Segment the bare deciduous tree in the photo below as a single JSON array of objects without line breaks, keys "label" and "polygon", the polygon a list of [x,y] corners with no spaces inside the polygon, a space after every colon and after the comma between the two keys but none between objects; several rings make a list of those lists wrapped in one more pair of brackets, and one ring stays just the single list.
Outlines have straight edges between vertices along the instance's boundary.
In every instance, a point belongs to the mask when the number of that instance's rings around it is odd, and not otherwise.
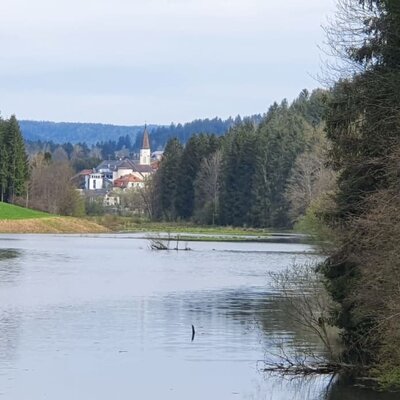
[{"label": "bare deciduous tree", "polygon": [[361,265],[360,272],[360,278],[350,299],[357,305],[357,319],[371,321],[370,326],[364,326],[364,334],[358,339],[363,343],[354,343],[355,347],[362,346],[372,352],[378,363],[376,369],[382,369],[383,373],[386,365],[399,365],[400,361],[400,249],[398,241],[400,234],[400,197],[398,188],[381,190],[368,197],[363,206],[363,213],[351,220],[351,229],[343,233],[343,246],[348,246],[353,249],[350,261]]},{"label": "bare deciduous tree", "polygon": [[221,150],[216,150],[210,157],[203,160],[199,172],[195,181],[195,218],[204,223],[211,222],[214,226],[218,215],[218,199],[220,187],[220,179],[222,158],[222,154]]},{"label": "bare deciduous tree", "polygon": [[60,146],[59,146],[53,151],[52,156],[53,161],[58,162],[67,162],[69,159],[67,152]]},{"label": "bare deciduous tree", "polygon": [[65,215],[80,215],[84,213],[83,201],[71,182],[71,178],[73,175],[73,169],[65,162],[52,162],[46,159],[42,154],[38,154],[32,161],[31,176],[29,184],[29,206],[33,208],[49,212],[49,213]]},{"label": "bare deciduous tree", "polygon": [[294,265],[283,272],[271,274],[274,286],[278,290],[285,300],[285,310],[288,314],[293,322],[298,324],[304,329],[310,333],[316,335],[322,342],[327,352],[330,361],[338,361],[337,332],[331,325],[331,312],[336,306],[327,292],[322,275],[316,271],[316,265],[311,263],[301,265]]},{"label": "bare deciduous tree", "polygon": [[146,206],[142,192],[146,189],[142,188],[131,188],[125,190],[119,194],[120,200],[120,204],[123,209],[126,209],[133,213],[138,215],[142,214],[146,212]]},{"label": "bare deciduous tree", "polygon": [[303,216],[312,203],[318,199],[325,193],[331,190],[335,187],[336,175],[333,170],[326,166],[327,161],[326,154],[327,143],[324,139],[314,144],[311,149],[299,155],[292,170],[286,190],[286,198],[290,204],[290,215],[293,221],[297,221],[299,217]]}]

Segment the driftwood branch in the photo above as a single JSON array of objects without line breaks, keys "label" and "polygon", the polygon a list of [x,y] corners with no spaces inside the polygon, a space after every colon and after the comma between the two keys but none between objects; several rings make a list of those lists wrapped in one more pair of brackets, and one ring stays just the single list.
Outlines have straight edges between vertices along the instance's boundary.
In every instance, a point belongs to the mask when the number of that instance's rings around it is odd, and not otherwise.
[{"label": "driftwood branch", "polygon": [[267,363],[263,370],[265,372],[277,373],[282,375],[289,376],[296,376],[319,375],[325,375],[338,374],[336,373],[347,371],[355,367],[349,364],[333,363],[321,363],[317,362],[315,363]]}]

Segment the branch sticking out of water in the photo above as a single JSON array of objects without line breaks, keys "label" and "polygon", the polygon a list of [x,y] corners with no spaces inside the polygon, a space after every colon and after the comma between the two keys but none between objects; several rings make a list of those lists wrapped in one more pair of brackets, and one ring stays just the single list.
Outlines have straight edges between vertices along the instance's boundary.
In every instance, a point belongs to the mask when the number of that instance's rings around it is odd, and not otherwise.
[{"label": "branch sticking out of water", "polygon": [[153,250],[170,250],[169,245],[169,241],[167,245],[165,242],[165,241],[157,239],[149,239],[150,243],[150,249]]},{"label": "branch sticking out of water", "polygon": [[295,376],[318,375],[327,375],[336,374],[340,372],[347,371],[355,367],[347,364],[333,363],[294,363],[290,362],[288,363],[275,363],[267,364],[263,371],[266,372],[276,373],[287,376]]},{"label": "branch sticking out of water", "polygon": [[[169,233],[167,238],[157,237],[152,237],[148,239],[150,241],[150,245],[149,245],[151,250],[171,250],[171,242],[173,239]],[[176,242],[176,246],[172,249],[177,251],[180,250],[188,251],[192,249],[188,247],[188,243],[186,242],[183,248],[179,248],[180,241],[180,237],[179,235],[175,238]]]},{"label": "branch sticking out of water", "polygon": [[193,343],[195,336],[195,328],[193,324],[192,325],[192,336],[191,340]]}]

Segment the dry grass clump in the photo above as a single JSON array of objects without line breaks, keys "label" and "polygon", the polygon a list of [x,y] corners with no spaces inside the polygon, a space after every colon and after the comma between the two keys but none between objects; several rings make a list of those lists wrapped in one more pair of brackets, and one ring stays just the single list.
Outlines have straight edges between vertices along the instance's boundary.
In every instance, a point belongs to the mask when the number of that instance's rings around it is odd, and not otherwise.
[{"label": "dry grass clump", "polygon": [[20,220],[0,220],[0,232],[3,233],[101,233],[108,232],[108,229],[93,222],[87,220],[70,217],[51,217],[47,218],[43,218]]}]

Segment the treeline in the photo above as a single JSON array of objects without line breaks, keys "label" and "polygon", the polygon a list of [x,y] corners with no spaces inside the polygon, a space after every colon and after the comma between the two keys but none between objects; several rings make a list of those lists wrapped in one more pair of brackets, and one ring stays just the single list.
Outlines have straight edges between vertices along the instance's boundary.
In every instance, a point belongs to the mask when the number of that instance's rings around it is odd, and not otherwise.
[{"label": "treeline", "polygon": [[[235,118],[230,117],[224,121],[220,118],[206,119],[199,119],[183,124],[172,124],[169,126],[161,126],[150,129],[150,136],[151,148],[154,150],[163,150],[170,138],[177,138],[182,144],[186,144],[192,135],[203,133],[218,136],[224,136],[233,126],[241,124],[243,120],[250,121],[257,124],[261,121],[262,116],[258,114],[247,117],[238,116]],[[136,141],[133,147],[134,151],[138,152],[142,144],[141,140],[141,136],[137,136]]]},{"label": "treeline", "polygon": [[84,142],[72,143],[68,142],[60,144],[53,142],[34,141],[28,140],[25,142],[28,155],[32,158],[39,153],[48,153],[54,161],[69,161],[74,170],[78,172],[84,169],[90,169],[96,167],[101,161],[106,159],[113,160],[127,157],[132,158],[138,157],[138,154],[134,153],[131,137],[127,135],[120,137],[117,141],[113,140],[109,140],[102,142],[98,142],[91,145]]},{"label": "treeline", "polygon": [[[152,217],[156,219],[175,220],[190,220],[204,224],[213,224],[262,227],[290,227],[303,210],[293,213],[294,203],[289,189],[297,184],[296,180],[290,180],[296,168],[296,162],[301,155],[307,154],[311,156],[317,147],[321,147],[324,140],[324,127],[323,116],[328,93],[322,90],[317,90],[310,94],[305,89],[291,105],[285,100],[278,104],[274,104],[260,120],[240,120],[231,127],[227,135],[219,137],[215,135],[192,135],[185,146],[176,137],[168,141],[160,167],[153,181],[153,199]],[[311,171],[305,179],[310,179],[310,185],[314,187],[324,166],[320,162],[318,171]]]},{"label": "treeline", "polygon": [[9,119],[0,119],[0,201],[13,202],[15,197],[22,196],[26,193],[26,186],[29,175],[28,159],[25,150],[23,138],[16,118],[13,114]]},{"label": "treeline", "polygon": [[[78,172],[84,169],[91,169],[97,166],[103,158],[103,154],[100,148],[94,145],[89,147],[86,143],[77,143],[73,144],[68,142],[61,144],[57,144],[53,142],[31,141],[25,141],[25,148],[30,159],[34,159],[39,154],[46,154],[52,161],[59,162],[68,162],[75,172]],[[114,159],[115,155],[111,158]]]},{"label": "treeline", "polygon": [[[80,216],[84,214],[84,202],[75,187],[71,179],[75,173],[72,167],[72,162],[67,159],[53,159],[51,152],[39,152],[29,159],[25,146],[19,123],[14,115],[7,119],[0,119],[0,201],[12,203],[56,214]],[[91,162],[84,159],[83,162]],[[75,152],[79,149],[74,148]]]}]

